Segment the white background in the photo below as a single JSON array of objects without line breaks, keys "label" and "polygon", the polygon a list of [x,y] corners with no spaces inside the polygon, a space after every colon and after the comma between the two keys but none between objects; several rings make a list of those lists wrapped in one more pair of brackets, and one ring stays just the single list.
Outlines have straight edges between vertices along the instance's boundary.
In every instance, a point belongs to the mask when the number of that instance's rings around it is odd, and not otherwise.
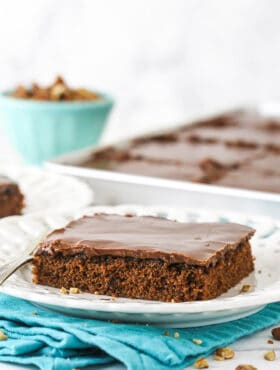
[{"label": "white background", "polygon": [[[202,114],[242,104],[272,100],[280,100],[280,0],[147,0],[136,1],[126,0],[1,0],[0,5],[0,90],[10,89],[19,83],[27,84],[33,81],[50,83],[56,74],[62,74],[70,84],[92,87],[111,93],[117,101],[105,138],[108,142],[120,136],[129,136],[137,132],[177,123]],[[274,364],[263,361],[263,352],[269,347],[266,343],[270,331],[266,331],[250,339],[246,338],[233,346],[238,352],[235,360],[226,363],[212,362],[210,368],[233,369],[240,363],[252,363],[260,369],[279,369],[279,358]],[[0,131],[0,161],[14,162],[18,159],[2,131]],[[8,365],[0,365],[0,370],[8,369]]]}]

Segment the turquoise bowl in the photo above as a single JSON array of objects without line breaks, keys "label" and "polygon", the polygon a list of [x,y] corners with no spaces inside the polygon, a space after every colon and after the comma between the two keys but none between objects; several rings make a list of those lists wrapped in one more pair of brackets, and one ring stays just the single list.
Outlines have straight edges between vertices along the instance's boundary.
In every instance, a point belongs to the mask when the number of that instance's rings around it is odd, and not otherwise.
[{"label": "turquoise bowl", "polygon": [[97,144],[104,130],[111,110],[113,106],[113,100],[110,96],[100,93],[102,99],[95,101],[71,102],[58,102],[40,101],[20,99],[9,96],[9,92],[5,92],[0,95],[0,119],[11,141],[27,163],[38,165],[51,158],[65,153],[92,146]]}]

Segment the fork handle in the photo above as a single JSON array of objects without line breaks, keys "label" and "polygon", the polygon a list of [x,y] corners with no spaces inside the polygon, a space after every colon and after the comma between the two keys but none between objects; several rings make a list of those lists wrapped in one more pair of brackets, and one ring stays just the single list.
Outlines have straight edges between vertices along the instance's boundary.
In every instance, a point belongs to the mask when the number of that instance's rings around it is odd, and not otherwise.
[{"label": "fork handle", "polygon": [[34,258],[30,255],[26,255],[26,254],[12,261],[5,264],[0,267],[0,285],[1,285],[16,271],[21,267],[26,264],[30,262]]}]

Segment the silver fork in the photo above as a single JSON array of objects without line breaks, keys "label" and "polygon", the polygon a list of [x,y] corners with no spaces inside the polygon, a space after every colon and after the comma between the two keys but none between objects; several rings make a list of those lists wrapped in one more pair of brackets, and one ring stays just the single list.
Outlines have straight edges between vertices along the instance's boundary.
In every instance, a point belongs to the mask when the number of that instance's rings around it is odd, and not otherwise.
[{"label": "silver fork", "polygon": [[26,264],[32,261],[33,257],[33,253],[35,250],[39,241],[43,239],[42,238],[41,236],[40,238],[36,239],[36,243],[35,241],[28,246],[21,256],[1,266],[0,267],[0,285],[1,285],[15,272],[21,267]]}]

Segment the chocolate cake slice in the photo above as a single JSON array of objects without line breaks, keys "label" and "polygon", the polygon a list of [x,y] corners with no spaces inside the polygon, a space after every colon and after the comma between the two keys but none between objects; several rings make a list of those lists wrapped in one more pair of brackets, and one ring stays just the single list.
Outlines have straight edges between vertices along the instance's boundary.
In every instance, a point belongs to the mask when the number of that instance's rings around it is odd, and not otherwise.
[{"label": "chocolate cake slice", "polygon": [[177,302],[212,299],[225,292],[246,277],[254,268],[249,239],[254,234],[254,230],[246,226],[230,223],[181,223],[157,217],[121,215],[98,214],[93,216],[87,216],[71,222],[64,228],[53,231],[38,246],[33,259],[33,279],[34,283],[69,289],[74,287],[86,292],[116,296],[152,300]]},{"label": "chocolate cake slice", "polygon": [[14,215],[20,215],[24,206],[24,197],[20,190],[18,185],[13,181],[7,177],[4,176],[0,176],[0,218]]}]

